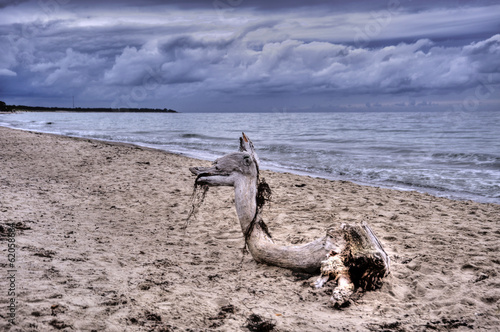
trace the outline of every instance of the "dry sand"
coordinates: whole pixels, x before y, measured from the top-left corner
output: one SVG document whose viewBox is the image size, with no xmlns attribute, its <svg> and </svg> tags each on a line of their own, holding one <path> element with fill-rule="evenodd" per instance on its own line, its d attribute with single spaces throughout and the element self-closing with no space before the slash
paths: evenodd
<svg viewBox="0 0 500 332">
<path fill-rule="evenodd" d="M 272 204 L 264 210 L 264 218 L 277 242 L 298 244 L 322 236 L 326 227 L 344 222 L 367 221 L 379 237 L 392 260 L 392 271 L 380 290 L 365 293 L 356 303 L 340 311 L 330 307 L 328 303 L 333 283 L 318 291 L 308 285 L 317 277 L 295 274 L 287 270 L 255 263 L 249 254 L 242 255 L 243 240 L 233 204 L 232 188 L 211 188 L 199 212 L 186 229 L 182 229 L 190 208 L 194 180 L 187 167 L 208 165 L 208 162 L 139 147 L 0 128 L 0 214 L 1 234 L 0 331 L 247 331 L 248 318 L 254 313 L 274 324 L 274 331 L 497 331 L 500 325 L 500 256 L 500 205 L 450 200 L 414 192 L 405 192 L 357 185 L 349 182 L 327 180 L 265 171 L 264 176 L 274 191 Z M 15 293 L 15 325 L 9 325 L 8 294 L 8 223 L 16 224 Z"/>
</svg>

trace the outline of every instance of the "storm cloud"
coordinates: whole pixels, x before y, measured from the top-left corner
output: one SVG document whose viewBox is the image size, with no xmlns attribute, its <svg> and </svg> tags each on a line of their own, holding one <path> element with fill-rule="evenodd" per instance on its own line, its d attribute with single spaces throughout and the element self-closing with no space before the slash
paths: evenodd
<svg viewBox="0 0 500 332">
<path fill-rule="evenodd" d="M 472 108 L 497 109 L 500 103 L 500 5 L 488 1 L 480 2 L 453 1 L 413 2 L 392 0 L 376 6 L 370 1 L 333 2 L 255 1 L 238 0 L 114 2 L 48 0 L 39 2 L 15 1 L 0 6 L 0 74 L 0 99 L 10 104 L 53 106 L 69 106 L 73 95 L 80 107 L 166 107 L 186 111 L 240 111 L 369 109 L 374 105 L 399 110 L 420 107 L 440 109 Z"/>
</svg>

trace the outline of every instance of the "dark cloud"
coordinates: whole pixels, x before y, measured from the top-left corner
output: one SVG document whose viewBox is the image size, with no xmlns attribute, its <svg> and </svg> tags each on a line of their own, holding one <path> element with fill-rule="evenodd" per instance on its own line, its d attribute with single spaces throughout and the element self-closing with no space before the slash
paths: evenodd
<svg viewBox="0 0 500 332">
<path fill-rule="evenodd" d="M 491 103 L 499 98 L 500 78 L 500 6 L 490 1 L 465 2 L 457 1 L 389 1 L 383 4 L 371 1 L 218 1 L 129 1 L 111 2 L 54 0 L 50 2 L 21 2 L 5 4 L 0 16 L 0 42 L 4 51 L 0 55 L 0 97 L 10 103 L 43 104 L 71 95 L 87 101 L 88 106 L 107 106 L 111 105 L 157 107 L 167 106 L 187 110 L 200 110 L 208 105 L 217 110 L 234 110 L 235 104 L 242 110 L 251 110 L 257 107 L 268 109 L 279 107 L 306 109 L 313 106 L 326 108 L 343 104 L 358 104 L 362 107 L 436 107 L 470 98 Z"/>
<path fill-rule="evenodd" d="M 418 1 L 408 0 L 388 0 L 384 1 L 362 0 L 353 0 L 349 1 L 341 0 L 311 0 L 307 1 L 299 0 L 275 0 L 271 1 L 267 0 L 145 0 L 141 1 L 135 0 L 109 0 L 105 2 L 98 0 L 54 0 L 56 3 L 78 7 L 85 6 L 120 6 L 147 7 L 161 5 L 176 6 L 180 8 L 196 10 L 210 8 L 230 9 L 245 8 L 253 8 L 257 10 L 277 10 L 296 9 L 316 7 L 329 8 L 335 11 L 349 12 L 372 11 L 377 9 L 390 7 L 403 6 L 414 12 L 426 11 L 430 8 L 451 8 L 467 6 L 475 6 L 477 7 L 495 5 L 499 3 L 495 0 L 422 0 Z M 15 0 L 13 1 L 6 1 L 6 3 L 20 3 L 30 0 Z"/>
<path fill-rule="evenodd" d="M 0 9 L 5 8 L 11 6 L 16 6 L 20 4 L 25 2 L 29 2 L 29 0 L 0 0 Z"/>
</svg>

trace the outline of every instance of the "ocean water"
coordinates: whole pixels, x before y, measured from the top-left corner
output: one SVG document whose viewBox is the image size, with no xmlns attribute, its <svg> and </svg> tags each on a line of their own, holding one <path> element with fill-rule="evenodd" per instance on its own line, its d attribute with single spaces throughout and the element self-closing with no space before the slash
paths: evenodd
<svg viewBox="0 0 500 332">
<path fill-rule="evenodd" d="M 500 112 L 485 112 L 411 113 L 407 112 L 325 113 L 188 113 L 169 114 L 148 113 L 36 113 L 0 114 L 0 125 L 28 130 L 66 135 L 132 143 L 165 150 L 197 158 L 211 160 L 238 149 L 240 132 L 245 132 L 254 143 L 264 169 L 304 174 L 331 179 L 349 180 L 362 184 L 407 190 L 415 190 L 455 199 L 466 199 L 500 204 Z"/>
</svg>

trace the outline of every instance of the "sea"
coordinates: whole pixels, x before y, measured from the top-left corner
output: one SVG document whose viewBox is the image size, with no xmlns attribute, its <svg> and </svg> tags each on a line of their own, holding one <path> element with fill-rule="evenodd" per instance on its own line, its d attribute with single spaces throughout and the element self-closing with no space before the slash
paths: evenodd
<svg viewBox="0 0 500 332">
<path fill-rule="evenodd" d="M 348 180 L 359 184 L 404 190 L 413 190 L 458 200 L 472 200 L 480 202 L 500 204 L 500 112 L 388 112 L 274 113 L 86 113 L 64 112 L 31 112 L 11 114 L 0 114 L 0 125 L 12 128 L 71 136 L 130 143 L 159 149 L 200 159 L 212 160 L 238 150 L 240 136 L 243 131 L 253 142 L 261 161 L 261 168 L 281 172 L 287 172 L 336 180 Z"/>
</svg>

